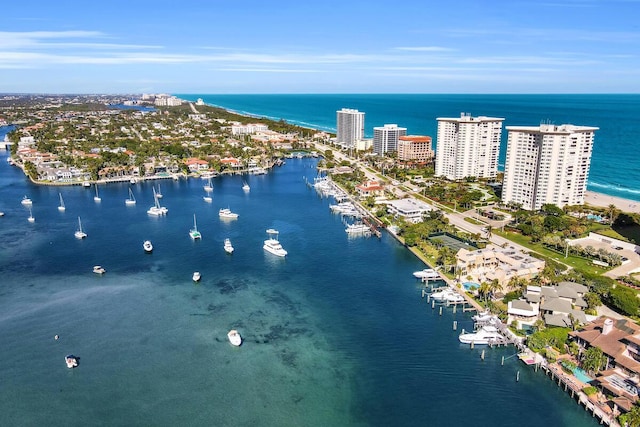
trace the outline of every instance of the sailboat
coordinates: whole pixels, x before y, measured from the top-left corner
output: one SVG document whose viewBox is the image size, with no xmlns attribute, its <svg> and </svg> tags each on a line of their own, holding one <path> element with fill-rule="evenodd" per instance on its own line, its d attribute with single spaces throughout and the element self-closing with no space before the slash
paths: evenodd
<svg viewBox="0 0 640 427">
<path fill-rule="evenodd" d="M 156 216 L 162 216 L 167 214 L 169 210 L 165 207 L 160 206 L 156 191 L 154 186 L 153 190 L 154 196 L 154 206 L 151 207 L 147 212 L 148 214 Z"/>
<path fill-rule="evenodd" d="M 30 214 L 28 218 L 28 222 L 32 223 L 35 222 L 35 218 L 33 217 L 31 208 L 29 208 L 29 210 Z"/>
<path fill-rule="evenodd" d="M 63 198 L 61 194 L 62 193 L 59 193 L 60 205 L 59 204 L 58 209 L 60 212 L 64 212 L 66 209 Z"/>
<path fill-rule="evenodd" d="M 136 201 L 132 191 L 130 187 L 129 189 L 129 198 L 125 200 L 125 205 L 130 206 L 132 206 L 136 204 Z"/>
<path fill-rule="evenodd" d="M 163 197 L 162 192 L 161 194 L 160 184 L 158 184 L 158 187 L 156 193 L 157 198 L 160 199 Z"/>
<path fill-rule="evenodd" d="M 83 231 L 80 217 L 78 217 L 78 228 L 74 234 L 77 239 L 82 239 L 88 236 L 87 235 L 84 231 Z"/>
<path fill-rule="evenodd" d="M 207 184 L 203 187 L 206 192 L 210 192 L 213 191 L 213 186 L 211 180 L 211 178 L 209 178 Z"/>
<path fill-rule="evenodd" d="M 248 192 L 250 191 L 250 187 L 248 183 L 245 180 L 242 187 L 243 191 Z"/>
<path fill-rule="evenodd" d="M 94 201 L 97 202 L 101 202 L 101 199 L 98 192 L 98 186 L 99 185 L 95 184 L 95 188 L 96 194 L 94 197 Z"/>
<path fill-rule="evenodd" d="M 201 239 L 201 234 L 197 229 L 196 219 L 196 215 L 194 213 L 194 226 L 189 232 L 190 237 L 194 240 L 199 239 Z"/>
</svg>

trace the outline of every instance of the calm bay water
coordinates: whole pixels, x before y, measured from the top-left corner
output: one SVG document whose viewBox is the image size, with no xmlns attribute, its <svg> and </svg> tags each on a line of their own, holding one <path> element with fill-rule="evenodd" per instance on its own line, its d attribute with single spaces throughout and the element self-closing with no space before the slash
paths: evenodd
<svg viewBox="0 0 640 427">
<path fill-rule="evenodd" d="M 480 360 L 481 349 L 460 345 L 451 324 L 456 319 L 460 329 L 473 327 L 469 314 L 445 310 L 441 317 L 420 298 L 421 288 L 410 273 L 424 266 L 391 237 L 349 239 L 339 218 L 328 211 L 330 200 L 322 199 L 304 184 L 316 176 L 315 159 L 293 159 L 267 175 L 246 177 L 252 189 L 247 195 L 241 190 L 243 176 L 214 179 L 213 204 L 203 202 L 203 180 L 161 181 L 162 204 L 170 209 L 166 218 L 150 218 L 145 212 L 152 203 L 152 182 L 132 185 L 138 205 L 125 207 L 128 184 L 100 186 L 101 203 L 93 202 L 94 189 L 34 186 L 6 162 L 6 153 L 0 152 L 0 210 L 7 214 L 0 219 L 0 359 L 0 425 L 122 425 L 417 426 L 473 425 L 478 426 L 596 426 L 594 420 L 543 374 L 534 372 L 515 359 L 513 348 L 487 349 L 485 361 Z M 261 249 L 266 228 L 276 228 L 289 257 L 280 260 Z M 246 340 L 240 348 L 231 347 L 225 335 L 230 328 L 237 328 Z M 28 212 L 19 202 L 25 194 L 33 199 L 34 224 L 27 223 Z M 217 214 L 220 207 L 229 207 L 240 216 L 236 221 L 221 221 Z M 188 236 L 195 212 L 203 239 L 194 243 Z M 70 352 L 80 357 L 80 367 L 67 370 L 63 358 Z M 84 241 L 73 238 L 79 215 L 88 236 Z M 223 238 L 230 237 L 236 250 L 232 256 L 223 252 Z M 143 252 L 142 241 L 150 238 L 156 247 L 151 255 Z M 90 272 L 96 263 L 108 271 L 102 278 Z M 190 274 L 196 270 L 202 271 L 202 282 L 194 285 Z M 60 191 L 68 208 L 63 214 L 57 210 Z"/>
<path fill-rule="evenodd" d="M 559 124 L 570 124 L 600 127 L 596 134 L 588 186 L 590 190 L 625 198 L 640 201 L 640 170 L 637 160 L 640 156 L 640 145 L 637 141 L 640 130 L 640 95 L 449 95 L 405 94 L 255 95 L 230 95 L 186 94 L 178 97 L 194 101 L 201 97 L 205 103 L 218 106 L 244 114 L 251 114 L 276 120 L 283 119 L 298 125 L 335 132 L 336 120 L 336 111 L 342 108 L 354 108 L 365 113 L 365 132 L 368 137 L 372 136 L 374 127 L 394 123 L 407 128 L 407 133 L 429 135 L 436 141 L 437 117 L 458 117 L 462 111 L 477 116 L 481 115 L 506 118 L 502 126 L 534 126 L 544 122 Z M 499 164 L 503 168 L 506 153 L 507 133 L 504 129 Z"/>
</svg>

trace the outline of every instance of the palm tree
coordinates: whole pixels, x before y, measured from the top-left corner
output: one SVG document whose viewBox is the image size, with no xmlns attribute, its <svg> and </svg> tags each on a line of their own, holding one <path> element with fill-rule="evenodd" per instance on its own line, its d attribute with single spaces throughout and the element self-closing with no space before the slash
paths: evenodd
<svg viewBox="0 0 640 427">
<path fill-rule="evenodd" d="M 594 373 L 598 373 L 603 366 L 605 362 L 605 358 L 604 354 L 600 348 L 596 347 L 589 347 L 583 354 L 582 363 L 582 367 L 588 372 Z"/>
<path fill-rule="evenodd" d="M 490 283 L 485 281 L 481 283 L 477 291 L 479 295 L 482 295 L 484 300 L 485 304 L 487 303 L 487 298 L 489 294 L 491 291 L 491 285 Z"/>
<path fill-rule="evenodd" d="M 489 282 L 490 292 L 493 296 L 494 295 L 504 289 L 503 284 L 497 279 L 492 279 L 490 283 Z"/>
<path fill-rule="evenodd" d="M 486 237 L 487 239 L 491 239 L 492 235 L 492 225 L 488 225 L 485 227 Z"/>
<path fill-rule="evenodd" d="M 615 205 L 611 204 L 607 207 L 607 211 L 610 221 L 610 223 L 613 224 L 617 216 L 620 212 Z"/>
</svg>

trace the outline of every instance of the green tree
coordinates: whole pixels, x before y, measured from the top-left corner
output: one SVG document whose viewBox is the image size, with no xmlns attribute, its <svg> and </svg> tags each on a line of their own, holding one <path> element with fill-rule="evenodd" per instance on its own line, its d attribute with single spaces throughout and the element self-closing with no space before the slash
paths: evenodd
<svg viewBox="0 0 640 427">
<path fill-rule="evenodd" d="M 590 347 L 583 353 L 582 360 L 582 366 L 584 370 L 593 374 L 596 374 L 604 367 L 606 360 L 605 356 L 601 349 L 597 347 Z"/>
<path fill-rule="evenodd" d="M 640 406 L 634 405 L 629 412 L 625 413 L 618 417 L 620 424 L 621 425 L 629 427 L 640 427 Z"/>
</svg>

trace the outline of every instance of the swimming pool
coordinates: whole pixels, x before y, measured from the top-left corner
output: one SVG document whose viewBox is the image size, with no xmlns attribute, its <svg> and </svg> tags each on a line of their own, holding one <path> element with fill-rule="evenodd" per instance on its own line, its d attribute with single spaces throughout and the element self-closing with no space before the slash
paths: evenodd
<svg viewBox="0 0 640 427">
<path fill-rule="evenodd" d="M 589 377 L 585 371 L 580 368 L 575 368 L 573 371 L 573 375 L 580 381 L 586 384 L 587 384 L 594 379 L 590 377 Z"/>
<path fill-rule="evenodd" d="M 596 221 L 597 222 L 601 222 L 603 219 L 603 217 L 599 215 L 589 214 L 587 215 L 587 219 Z"/>
<path fill-rule="evenodd" d="M 470 291 L 478 289 L 481 286 L 477 283 L 473 282 L 464 282 L 462 285 L 466 291 Z"/>
</svg>

